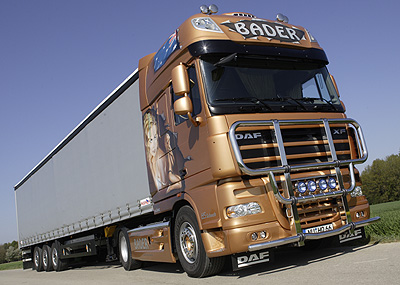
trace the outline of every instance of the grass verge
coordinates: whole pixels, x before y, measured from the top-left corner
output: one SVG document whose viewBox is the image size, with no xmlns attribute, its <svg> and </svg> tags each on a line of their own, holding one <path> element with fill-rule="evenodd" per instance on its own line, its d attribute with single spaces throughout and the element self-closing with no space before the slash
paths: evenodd
<svg viewBox="0 0 400 285">
<path fill-rule="evenodd" d="M 400 201 L 395 201 L 381 204 L 371 205 L 371 217 L 378 216 L 382 217 L 380 221 L 374 224 L 365 227 L 366 235 L 370 237 L 372 243 L 376 241 L 385 242 L 400 242 Z"/>
<path fill-rule="evenodd" d="M 15 261 L 17 262 L 13 262 L 0 264 L 0 271 L 3 270 L 20 269 L 22 269 L 22 261 Z"/>
</svg>

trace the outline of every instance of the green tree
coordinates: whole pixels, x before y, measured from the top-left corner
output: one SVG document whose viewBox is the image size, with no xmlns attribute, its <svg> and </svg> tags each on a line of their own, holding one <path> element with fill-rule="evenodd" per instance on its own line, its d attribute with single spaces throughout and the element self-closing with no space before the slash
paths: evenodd
<svg viewBox="0 0 400 285">
<path fill-rule="evenodd" d="M 6 251 L 5 258 L 6 261 L 8 262 L 17 261 L 21 259 L 21 251 L 17 248 L 13 247 L 15 246 L 10 245 Z"/>
<path fill-rule="evenodd" d="M 367 166 L 365 170 L 362 173 L 361 177 L 363 184 L 363 191 L 371 204 L 374 204 L 387 202 L 400 200 L 400 153 L 396 155 L 396 154 L 388 156 L 383 160 L 379 159 L 374 160 L 371 166 Z"/>
<path fill-rule="evenodd" d="M 0 245 L 0 264 L 5 262 L 6 250 L 4 243 L 3 245 Z"/>
</svg>

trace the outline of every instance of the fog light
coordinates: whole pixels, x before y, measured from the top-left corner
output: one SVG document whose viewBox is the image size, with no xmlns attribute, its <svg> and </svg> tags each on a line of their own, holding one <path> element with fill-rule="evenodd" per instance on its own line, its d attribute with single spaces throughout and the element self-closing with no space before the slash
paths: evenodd
<svg viewBox="0 0 400 285">
<path fill-rule="evenodd" d="M 306 183 L 301 181 L 302 182 L 298 182 L 297 187 L 298 192 L 300 192 L 302 194 L 306 192 L 307 188 Z"/>
<path fill-rule="evenodd" d="M 314 192 L 317 188 L 316 182 L 312 180 L 310 180 L 309 182 L 308 180 L 307 187 L 310 192 Z"/>
<path fill-rule="evenodd" d="M 351 197 L 356 198 L 354 197 L 362 196 L 363 194 L 362 190 L 360 186 L 356 186 L 354 190 L 350 193 Z"/>
<path fill-rule="evenodd" d="M 252 232 L 251 239 L 254 241 L 258 239 L 258 235 L 255 231 L 253 234 Z"/>
<path fill-rule="evenodd" d="M 325 179 L 321 179 L 318 181 L 318 185 L 321 190 L 326 190 L 328 186 L 327 181 Z"/>
<path fill-rule="evenodd" d="M 260 238 L 265 239 L 267 235 L 265 231 L 261 231 L 260 234 Z"/>
<path fill-rule="evenodd" d="M 328 183 L 329 188 L 331 189 L 335 189 L 337 185 L 337 183 L 335 179 L 333 178 L 329 178 Z"/>
</svg>

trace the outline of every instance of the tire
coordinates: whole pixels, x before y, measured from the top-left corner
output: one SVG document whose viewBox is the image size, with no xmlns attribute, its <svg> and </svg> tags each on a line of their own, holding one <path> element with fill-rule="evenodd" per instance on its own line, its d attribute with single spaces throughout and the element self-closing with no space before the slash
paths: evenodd
<svg viewBox="0 0 400 285">
<path fill-rule="evenodd" d="M 53 269 L 58 272 L 63 270 L 66 266 L 67 262 L 60 259 L 60 258 L 62 255 L 60 247 L 60 243 L 57 241 L 56 241 L 52 244 L 50 252 L 50 263 Z"/>
<path fill-rule="evenodd" d="M 225 261 L 225 257 L 210 258 L 206 255 L 195 213 L 194 213 L 193 209 L 188 206 L 183 206 L 178 212 L 175 222 L 174 233 L 175 241 L 175 245 L 180 263 L 186 273 L 191 277 L 200 278 L 216 274 L 222 270 Z"/>
<path fill-rule="evenodd" d="M 44 245 L 42 249 L 42 263 L 44 271 L 48 272 L 53 270 L 53 267 L 51 261 L 51 249 L 48 245 Z"/>
<path fill-rule="evenodd" d="M 142 262 L 134 259 L 132 259 L 132 253 L 129 238 L 129 236 L 126 228 L 122 228 L 119 233 L 118 237 L 119 257 L 121 264 L 126 271 L 128 271 L 140 268 L 142 264 Z"/>
<path fill-rule="evenodd" d="M 38 246 L 37 245 L 34 249 L 33 258 L 33 269 L 34 269 L 38 272 L 43 271 L 42 253 L 42 249 Z"/>
</svg>

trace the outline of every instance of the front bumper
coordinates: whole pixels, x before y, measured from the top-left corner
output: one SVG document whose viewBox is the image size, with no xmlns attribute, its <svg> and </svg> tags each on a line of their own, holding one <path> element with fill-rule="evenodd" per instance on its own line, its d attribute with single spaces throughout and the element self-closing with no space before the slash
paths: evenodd
<svg viewBox="0 0 400 285">
<path fill-rule="evenodd" d="M 353 222 L 337 229 L 325 232 L 319 233 L 300 233 L 295 236 L 293 236 L 276 240 L 254 244 L 248 246 L 248 251 L 252 252 L 264 249 L 266 249 L 294 243 L 301 242 L 307 240 L 315 240 L 329 237 L 341 234 L 347 231 L 351 231 L 374 223 L 379 221 L 381 217 L 374 217 L 369 219 L 357 222 Z"/>
</svg>

